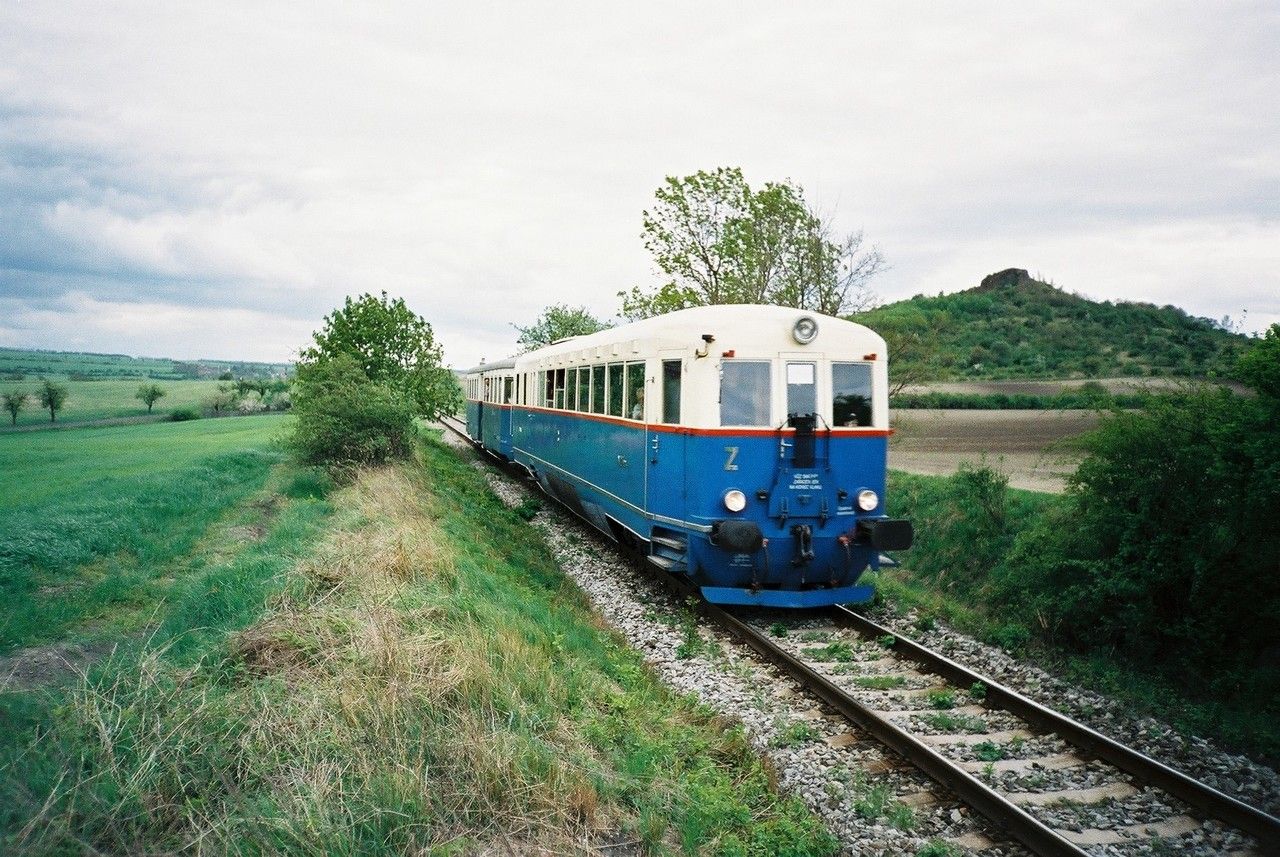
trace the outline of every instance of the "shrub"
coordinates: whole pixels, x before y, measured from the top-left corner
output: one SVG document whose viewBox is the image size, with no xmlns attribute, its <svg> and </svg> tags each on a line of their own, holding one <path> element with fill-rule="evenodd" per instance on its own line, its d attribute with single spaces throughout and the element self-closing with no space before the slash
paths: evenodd
<svg viewBox="0 0 1280 857">
<path fill-rule="evenodd" d="M 341 354 L 334 358 L 299 366 L 293 409 L 297 422 L 289 443 L 304 462 L 345 468 L 355 466 L 382 463 L 409 455 L 415 431 L 415 404 L 409 397 L 387 384 L 372 382 L 354 359 Z"/>
<path fill-rule="evenodd" d="M 170 414 L 169 419 L 175 422 L 179 422 L 199 419 L 202 415 L 199 409 L 194 407 L 181 407 L 173 410 Z"/>
</svg>

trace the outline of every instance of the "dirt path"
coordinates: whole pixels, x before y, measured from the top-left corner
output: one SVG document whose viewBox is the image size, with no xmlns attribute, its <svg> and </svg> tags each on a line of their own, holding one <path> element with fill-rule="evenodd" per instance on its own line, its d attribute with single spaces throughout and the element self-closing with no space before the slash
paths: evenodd
<svg viewBox="0 0 1280 857">
<path fill-rule="evenodd" d="M 1068 445 L 1070 440 L 1095 426 L 1098 418 L 1096 412 L 1077 410 L 1058 411 L 980 410 L 900 410 L 892 413 L 892 422 L 895 432 L 890 444 L 890 468 L 926 475 L 949 475 L 963 462 L 986 463 L 1008 476 L 1012 487 L 1060 494 L 1065 489 L 1066 479 L 1078 465 L 1081 456 Z"/>
</svg>

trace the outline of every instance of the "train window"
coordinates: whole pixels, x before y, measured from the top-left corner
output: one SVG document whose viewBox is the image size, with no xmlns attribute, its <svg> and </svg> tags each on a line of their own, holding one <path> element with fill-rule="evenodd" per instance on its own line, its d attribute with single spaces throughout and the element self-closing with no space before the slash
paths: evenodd
<svg viewBox="0 0 1280 857">
<path fill-rule="evenodd" d="M 590 367 L 582 367 L 578 370 L 577 393 L 577 410 L 581 412 L 586 412 L 590 410 L 590 377 L 591 379 Z"/>
<path fill-rule="evenodd" d="M 542 399 L 540 403 L 541 407 L 551 407 L 554 399 L 554 373 L 550 371 L 545 370 L 541 372 L 542 380 L 540 387 Z"/>
<path fill-rule="evenodd" d="M 553 408 L 562 409 L 565 407 L 565 389 L 566 373 L 564 369 L 554 370 L 554 379 Z"/>
<path fill-rule="evenodd" d="M 608 400 L 608 414 L 617 417 L 623 416 L 624 383 L 624 366 L 620 364 L 609 364 L 607 368 L 608 384 L 607 394 Z"/>
<path fill-rule="evenodd" d="M 570 410 L 577 410 L 577 402 L 576 398 L 577 392 L 578 369 L 575 367 L 567 370 L 567 375 L 565 395 L 565 409 Z"/>
<path fill-rule="evenodd" d="M 832 363 L 833 425 L 838 426 L 873 426 L 872 413 L 872 368 L 870 364 L 862 363 Z"/>
<path fill-rule="evenodd" d="M 787 397 L 787 416 L 815 414 L 817 410 L 816 385 L 816 364 L 809 362 L 786 363 Z"/>
<path fill-rule="evenodd" d="M 605 411 L 605 366 L 594 366 L 592 369 L 592 391 L 591 412 L 602 415 Z"/>
<path fill-rule="evenodd" d="M 663 361 L 663 384 L 662 388 L 663 398 L 663 407 L 662 422 L 669 424 L 678 424 L 680 420 L 680 403 L 682 368 L 682 362 L 678 360 Z"/>
<path fill-rule="evenodd" d="M 720 413 L 722 426 L 769 426 L 770 420 L 771 364 L 766 361 L 724 360 L 721 365 Z"/>
<path fill-rule="evenodd" d="M 626 396 L 624 404 L 625 412 L 630 419 L 637 420 L 643 420 L 645 415 L 645 365 L 640 362 L 626 363 L 626 376 L 625 380 Z"/>
<path fill-rule="evenodd" d="M 504 391 L 503 404 L 512 404 L 514 393 L 514 385 L 515 381 L 514 377 L 506 377 L 504 380 Z"/>
</svg>

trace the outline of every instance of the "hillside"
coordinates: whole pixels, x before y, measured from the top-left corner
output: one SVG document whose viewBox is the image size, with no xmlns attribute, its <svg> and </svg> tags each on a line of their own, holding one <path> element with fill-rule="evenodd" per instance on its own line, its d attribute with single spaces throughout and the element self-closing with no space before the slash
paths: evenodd
<svg viewBox="0 0 1280 857">
<path fill-rule="evenodd" d="M 238 378 L 270 378 L 287 376 L 291 369 L 290 364 L 202 359 L 189 361 L 179 361 L 166 358 L 136 357 L 119 354 L 104 354 L 0 347 L 0 379 L 19 381 L 28 376 L 59 376 L 74 380 L 89 380 L 107 378 L 149 378 L 161 380 L 178 380 L 215 379 L 228 372 Z"/>
<path fill-rule="evenodd" d="M 1032 278 L 1024 270 L 1010 269 L 988 276 L 976 288 L 934 297 L 920 295 L 858 315 L 857 320 L 883 333 L 890 342 L 905 337 L 916 341 L 900 349 L 903 359 L 931 362 L 938 378 L 1076 378 L 1173 376 L 1202 378 L 1224 376 L 1248 344 L 1247 337 L 1224 330 L 1211 320 L 1193 317 L 1177 307 L 1125 302 L 1093 301 Z"/>
</svg>

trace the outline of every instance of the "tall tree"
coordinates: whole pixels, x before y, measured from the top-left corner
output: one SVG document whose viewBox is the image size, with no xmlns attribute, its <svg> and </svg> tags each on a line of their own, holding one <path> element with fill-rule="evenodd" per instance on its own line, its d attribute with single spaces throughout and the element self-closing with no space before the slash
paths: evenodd
<svg viewBox="0 0 1280 857">
<path fill-rule="evenodd" d="M 25 405 L 29 397 L 28 393 L 21 391 L 14 391 L 3 394 L 4 407 L 11 415 L 12 421 L 12 425 L 16 426 L 16 417 Z"/>
<path fill-rule="evenodd" d="M 57 412 L 61 410 L 68 396 L 68 389 L 64 386 L 45 379 L 38 393 L 42 407 L 49 409 L 51 422 L 55 422 Z"/>
<path fill-rule="evenodd" d="M 390 299 L 385 291 L 378 297 L 366 294 L 354 299 L 347 297 L 343 306 L 325 317 L 323 329 L 314 334 L 315 344 L 302 351 L 299 369 L 304 365 L 318 363 L 343 355 L 349 356 L 371 381 L 390 385 L 408 396 L 414 404 L 418 414 L 431 418 L 454 412 L 461 402 L 460 389 L 452 371 L 442 365 L 442 350 L 435 341 L 431 325 L 408 308 L 402 298 Z"/>
<path fill-rule="evenodd" d="M 151 414 L 154 403 L 166 395 L 166 391 L 157 384 L 144 384 L 139 387 L 135 397 L 142 401 L 148 407 L 148 414 Z"/>
<path fill-rule="evenodd" d="M 517 341 L 522 353 L 569 337 L 589 334 L 608 329 L 612 325 L 595 317 L 584 306 L 570 307 L 565 304 L 556 304 L 547 307 L 534 323 L 528 326 L 512 325 L 519 333 Z"/>
<path fill-rule="evenodd" d="M 868 309 L 875 299 L 867 284 L 886 264 L 878 248 L 866 245 L 862 231 L 841 236 L 807 204 L 801 187 L 789 181 L 767 183 L 758 191 L 751 190 L 739 168 L 721 168 L 709 173 L 702 171 L 682 178 L 668 177 L 655 193 L 656 204 L 644 212 L 642 238 L 660 271 L 670 279 L 656 289 L 622 292 L 622 315 L 633 320 L 691 306 L 730 303 L 773 303 L 837 315 Z"/>
</svg>

